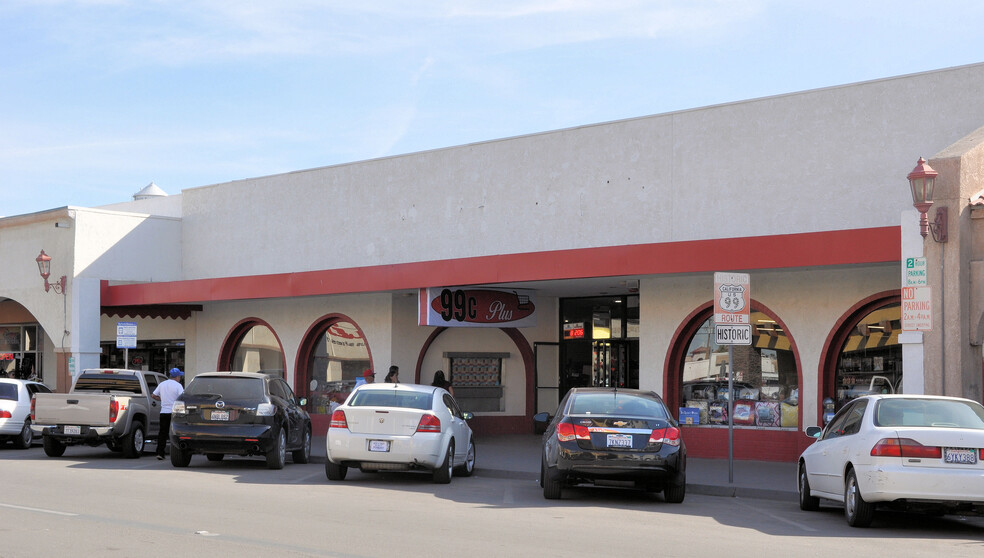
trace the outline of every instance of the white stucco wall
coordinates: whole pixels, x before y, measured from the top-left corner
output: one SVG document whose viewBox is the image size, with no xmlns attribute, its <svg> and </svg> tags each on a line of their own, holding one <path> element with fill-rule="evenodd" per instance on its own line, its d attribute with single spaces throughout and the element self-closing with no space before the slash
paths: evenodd
<svg viewBox="0 0 984 558">
<path fill-rule="evenodd" d="M 899 212 L 909 205 L 905 175 L 919 155 L 936 152 L 984 123 L 984 105 L 975 97 L 984 87 L 984 64 L 476 144 L 185 190 L 183 194 L 184 241 L 203 246 L 183 252 L 185 279 L 339 268 L 548 250 L 898 225 Z M 252 257 L 240 257 L 247 244 Z"/>
</svg>

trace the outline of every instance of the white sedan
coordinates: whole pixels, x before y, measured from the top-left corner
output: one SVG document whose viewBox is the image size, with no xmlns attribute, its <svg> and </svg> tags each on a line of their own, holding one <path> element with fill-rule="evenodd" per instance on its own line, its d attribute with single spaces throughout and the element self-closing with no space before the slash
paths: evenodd
<svg viewBox="0 0 984 558">
<path fill-rule="evenodd" d="M 838 412 L 822 431 L 817 427 L 807 428 L 806 435 L 819 438 L 800 455 L 798 470 L 799 505 L 802 510 L 818 510 L 821 498 L 843 504 L 847 522 L 852 526 L 868 526 L 872 521 L 876 505 L 903 510 L 920 510 L 932 513 L 971 512 L 984 513 L 984 405 L 968 399 L 923 395 L 870 395 L 853 400 Z"/>
<path fill-rule="evenodd" d="M 48 393 L 52 392 L 45 384 L 34 381 L 18 379 L 0 378 L 0 444 L 11 438 L 17 448 L 25 449 L 30 447 L 34 439 L 30 419 L 32 397 L 36 392 Z"/>
<path fill-rule="evenodd" d="M 453 472 L 468 476 L 474 471 L 476 452 L 472 431 L 466 421 L 472 418 L 471 413 L 463 413 L 450 393 L 439 387 L 411 384 L 374 383 L 359 386 L 350 394 L 345 403 L 333 411 L 327 437 L 326 477 L 331 481 L 344 480 L 348 467 L 357 467 L 364 471 L 394 471 L 423 470 L 432 472 L 434 483 L 449 483 Z"/>
</svg>

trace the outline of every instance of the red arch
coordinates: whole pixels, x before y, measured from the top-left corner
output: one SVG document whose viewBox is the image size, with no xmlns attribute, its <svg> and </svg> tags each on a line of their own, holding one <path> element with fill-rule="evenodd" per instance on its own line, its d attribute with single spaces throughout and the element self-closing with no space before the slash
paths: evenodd
<svg viewBox="0 0 984 558">
<path fill-rule="evenodd" d="M 835 381 L 836 377 L 836 369 L 841 350 L 850 335 L 851 331 L 862 317 L 879 308 L 895 303 L 901 303 L 901 290 L 890 290 L 874 294 L 858 302 L 840 316 L 829 333 L 822 348 L 820 364 L 820 372 L 821 388 L 817 393 L 817 424 L 821 424 L 820 417 L 822 410 L 822 400 L 826 397 L 834 397 L 836 393 Z"/>
<path fill-rule="evenodd" d="M 232 361 L 237 346 L 247 331 L 254 326 L 259 325 L 267 327 L 275 337 L 283 361 L 286 367 L 286 356 L 284 353 L 283 346 L 278 334 L 266 321 L 253 317 L 249 317 L 242 320 L 233 326 L 227 334 L 222 343 L 217 363 L 216 370 L 223 371 L 232 369 Z M 286 378 L 286 369 L 284 373 Z"/>
<path fill-rule="evenodd" d="M 475 431 L 482 434 L 493 434 L 520 433 L 532 431 L 532 419 L 534 412 L 534 358 L 532 348 L 527 340 L 517 328 L 500 328 L 514 343 L 523 360 L 526 378 L 526 393 L 525 414 L 520 417 L 475 417 L 472 421 L 472 426 Z M 432 332 L 422 346 L 415 366 L 414 375 L 415 384 L 420 382 L 422 364 L 425 356 L 433 342 L 448 328 L 444 327 L 439 327 Z"/>
<path fill-rule="evenodd" d="M 338 313 L 331 313 L 323 316 L 312 323 L 302 337 L 302 341 L 299 347 L 294 367 L 295 387 L 295 393 L 299 396 L 308 396 L 310 391 L 309 386 L 309 363 L 313 354 L 317 338 L 334 324 L 341 322 L 347 322 L 353 325 L 365 341 L 367 354 L 372 364 L 372 356 L 370 344 L 363 331 L 356 321 L 344 314 Z"/>
<path fill-rule="evenodd" d="M 674 333 L 671 339 L 671 347 L 664 365 L 664 398 L 670 408 L 675 409 L 680 406 L 679 394 L 682 390 L 680 373 L 686 356 L 687 344 L 700 327 L 713 313 L 713 300 L 700 306 L 689 314 Z M 762 312 L 775 321 L 785 332 L 790 344 L 790 349 L 793 355 L 797 373 L 797 382 L 801 400 L 803 392 L 803 374 L 801 361 L 797 345 L 787 326 L 779 316 L 764 304 L 752 299 L 751 304 L 751 311 Z M 798 418 L 798 427 L 802 426 L 802 412 Z"/>
</svg>

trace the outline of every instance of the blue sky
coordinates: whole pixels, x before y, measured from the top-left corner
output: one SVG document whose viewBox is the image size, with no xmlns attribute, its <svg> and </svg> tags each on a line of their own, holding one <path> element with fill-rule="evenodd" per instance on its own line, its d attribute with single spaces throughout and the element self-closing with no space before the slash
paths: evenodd
<svg viewBox="0 0 984 558">
<path fill-rule="evenodd" d="M 147 0 L 0 0 L 0 215 L 18 215 L 67 205 L 94 206 L 124 201 L 152 181 L 172 195 L 186 188 L 254 177 L 900 75 L 984 61 L 984 1 L 967 1 L 631 0 L 367 0 L 353 1 Z"/>
</svg>

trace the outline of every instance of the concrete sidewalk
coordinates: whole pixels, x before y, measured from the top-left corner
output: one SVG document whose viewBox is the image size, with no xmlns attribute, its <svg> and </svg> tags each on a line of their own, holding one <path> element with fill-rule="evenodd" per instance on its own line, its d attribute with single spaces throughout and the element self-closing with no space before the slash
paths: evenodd
<svg viewBox="0 0 984 558">
<path fill-rule="evenodd" d="M 733 482 L 729 482 L 729 464 L 727 459 L 707 459 L 688 457 L 687 468 L 687 492 L 694 494 L 749 498 L 759 498 L 796 501 L 798 497 L 796 483 L 796 463 L 783 462 L 735 460 L 732 467 Z M 539 435 L 516 434 L 496 436 L 476 436 L 476 474 L 493 477 L 535 480 L 539 478 L 541 439 Z M 324 437 L 319 435 L 312 444 L 312 461 L 324 463 L 326 455 Z"/>
</svg>

